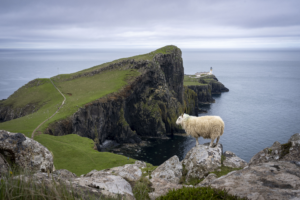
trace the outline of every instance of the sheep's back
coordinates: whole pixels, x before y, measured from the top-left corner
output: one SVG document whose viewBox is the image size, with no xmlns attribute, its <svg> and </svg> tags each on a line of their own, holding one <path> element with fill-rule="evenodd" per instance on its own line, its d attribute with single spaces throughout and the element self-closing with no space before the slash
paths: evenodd
<svg viewBox="0 0 300 200">
<path fill-rule="evenodd" d="M 224 127 L 224 123 L 222 119 L 218 116 L 204 116 L 200 117 L 195 117 L 196 119 L 191 120 L 189 124 L 191 130 L 192 128 L 194 133 L 192 136 L 194 135 L 198 137 L 200 137 L 200 136 L 207 139 L 210 139 L 212 133 L 217 135 L 215 137 L 219 136 L 223 134 Z"/>
</svg>

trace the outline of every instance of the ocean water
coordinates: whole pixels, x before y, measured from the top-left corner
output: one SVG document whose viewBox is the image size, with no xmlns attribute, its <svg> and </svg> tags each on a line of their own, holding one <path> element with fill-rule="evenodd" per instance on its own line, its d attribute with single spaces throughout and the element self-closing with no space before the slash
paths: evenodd
<svg viewBox="0 0 300 200">
<path fill-rule="evenodd" d="M 278 141 L 285 144 L 292 134 L 300 133 L 300 51 L 295 50 L 275 51 L 244 51 L 188 50 L 182 49 L 185 74 L 193 74 L 199 71 L 208 71 L 211 66 L 215 75 L 230 91 L 219 95 L 215 95 L 216 102 L 210 105 L 203 106 L 209 113 L 199 115 L 216 115 L 221 116 L 225 123 L 225 131 L 219 142 L 223 144 L 224 151 L 229 150 L 248 162 L 256 153 Z M 141 50 L 34 50 L 0 50 L 0 99 L 5 99 L 21 86 L 33 79 L 51 77 L 58 74 L 75 72 L 89 67 L 116 59 L 146 53 L 151 50 Z M 136 151 L 131 150 L 119 152 L 127 156 L 146 161 L 155 165 L 159 165 L 171 156 L 176 155 L 182 160 L 186 154 L 195 144 L 195 138 L 177 136 L 173 136 L 168 139 L 148 139 L 149 145 Z M 199 138 L 200 144 L 211 141 Z"/>
</svg>

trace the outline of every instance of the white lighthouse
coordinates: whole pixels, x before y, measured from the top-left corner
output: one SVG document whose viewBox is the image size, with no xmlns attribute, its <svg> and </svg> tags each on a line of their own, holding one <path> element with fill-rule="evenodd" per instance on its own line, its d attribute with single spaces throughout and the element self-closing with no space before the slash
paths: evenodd
<svg viewBox="0 0 300 200">
<path fill-rule="evenodd" d="M 209 74 L 212 75 L 213 74 L 212 67 L 210 67 L 210 71 Z"/>
</svg>

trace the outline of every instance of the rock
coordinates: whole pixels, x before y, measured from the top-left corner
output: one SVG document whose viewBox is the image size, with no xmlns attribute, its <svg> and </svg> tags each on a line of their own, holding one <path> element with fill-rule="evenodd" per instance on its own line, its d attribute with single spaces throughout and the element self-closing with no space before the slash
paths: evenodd
<svg viewBox="0 0 300 200">
<path fill-rule="evenodd" d="M 10 159 L 10 161 L 23 169 L 27 169 L 34 172 L 39 171 L 44 172 L 48 172 L 46 171 L 52 172 L 53 168 L 53 157 L 50 151 L 45 147 L 36 141 L 29 138 L 20 133 L 11 133 L 7 131 L 0 130 L 0 147 L 1 151 L 4 155 L 5 158 Z"/>
<path fill-rule="evenodd" d="M 170 182 L 165 179 L 163 179 L 155 177 L 150 180 L 154 189 L 154 191 L 150 193 L 149 194 L 149 195 L 151 199 L 155 199 L 163 195 L 164 195 L 170 191 L 170 190 L 175 189 L 181 189 L 182 187 L 182 185 Z"/>
<path fill-rule="evenodd" d="M 5 159 L 3 155 L 0 154 L 0 179 L 2 176 L 2 174 L 4 174 L 8 173 L 9 167 L 9 165 Z"/>
<path fill-rule="evenodd" d="M 76 174 L 73 173 L 65 169 L 60 169 L 55 171 L 51 174 L 56 175 L 60 178 L 66 179 L 68 180 L 73 178 L 77 178 Z"/>
<path fill-rule="evenodd" d="M 95 170 L 92 171 L 86 174 L 85 177 L 93 177 L 95 178 L 100 177 L 104 175 L 117 175 L 122 177 L 130 181 L 136 181 L 140 179 L 142 175 L 142 172 L 140 168 L 145 167 L 146 165 L 146 163 L 141 161 L 136 161 L 135 164 L 127 164 L 123 166 L 111 168 L 112 169 L 107 169 L 99 171 Z"/>
<path fill-rule="evenodd" d="M 300 144 L 299 133 L 292 135 L 287 144 L 280 144 L 280 143 L 276 141 L 271 147 L 266 148 L 258 153 L 252 157 L 249 163 L 249 165 L 254 165 L 259 163 L 275 161 L 281 160 L 299 162 L 300 160 Z"/>
<path fill-rule="evenodd" d="M 127 199 L 134 199 L 131 186 L 126 180 L 119 176 L 103 174 L 102 176 L 92 177 L 85 177 L 73 179 L 72 182 L 73 184 L 77 184 L 83 187 L 84 187 L 97 190 L 107 196 L 113 196 L 119 194 L 126 196 Z"/>
<path fill-rule="evenodd" d="M 217 175 L 213 173 L 210 174 L 202 181 L 197 185 L 197 187 L 201 187 L 210 185 L 212 181 L 213 182 L 216 178 L 217 180 Z"/>
<path fill-rule="evenodd" d="M 227 158 L 223 161 L 223 165 L 228 167 L 235 168 L 243 168 L 249 165 L 247 163 L 246 161 L 242 159 L 237 156 L 233 152 L 229 151 L 225 151 L 223 155 Z"/>
<path fill-rule="evenodd" d="M 219 143 L 216 147 L 213 148 L 209 147 L 209 143 L 205 143 L 207 144 L 197 146 L 192 148 L 187 154 L 182 162 L 183 165 L 185 165 L 185 168 L 188 172 L 186 178 L 188 182 L 189 178 L 193 177 L 201 179 L 202 178 L 210 172 L 221 166 L 221 157 L 223 149 L 222 144 Z"/>
<path fill-rule="evenodd" d="M 182 165 L 179 160 L 178 156 L 175 155 L 156 168 L 152 173 L 151 175 L 153 178 L 157 178 L 164 179 L 170 182 L 178 184 L 182 176 Z"/>
<path fill-rule="evenodd" d="M 293 199 L 300 199 L 300 167 L 290 162 L 282 161 L 275 161 L 277 162 L 260 163 L 246 168 L 238 171 L 234 171 L 213 181 L 210 185 L 215 188 L 224 189 L 229 190 L 229 193 L 233 195 L 237 195 L 241 197 L 246 197 L 252 200 L 263 200 L 276 199 L 280 200 Z"/>
</svg>

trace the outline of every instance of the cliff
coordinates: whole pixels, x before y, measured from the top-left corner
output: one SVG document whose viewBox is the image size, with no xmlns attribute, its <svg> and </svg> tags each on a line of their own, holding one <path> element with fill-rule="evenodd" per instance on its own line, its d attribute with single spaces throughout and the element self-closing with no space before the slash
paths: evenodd
<svg viewBox="0 0 300 200">
<path fill-rule="evenodd" d="M 214 75 L 205 76 L 198 78 L 197 78 L 193 76 L 185 75 L 184 82 L 185 85 L 196 93 L 198 97 L 198 103 L 214 103 L 215 101 L 212 97 L 213 94 L 220 94 L 223 92 L 227 92 L 230 90 L 227 88 L 220 82 L 218 80 Z"/>
<path fill-rule="evenodd" d="M 120 60 L 100 69 L 101 73 L 112 70 L 137 70 L 140 74 L 133 78 L 122 90 L 91 102 L 79 108 L 77 112 L 63 120 L 58 120 L 50 125 L 46 130 L 45 133 L 53 135 L 62 135 L 74 133 L 86 137 L 93 139 L 100 145 L 106 140 L 113 140 L 119 143 L 138 143 L 141 141 L 140 136 L 154 136 L 159 137 L 167 134 L 181 131 L 180 127 L 175 124 L 177 118 L 184 110 L 188 113 L 195 115 L 197 114 L 197 96 L 195 92 L 183 86 L 183 77 L 184 73 L 183 64 L 181 56 L 181 50 L 176 47 L 172 46 L 164 53 L 157 53 L 153 55 L 152 59 L 134 59 L 130 58 Z M 96 70 L 80 75 L 83 76 L 93 76 L 100 72 Z"/>
</svg>

